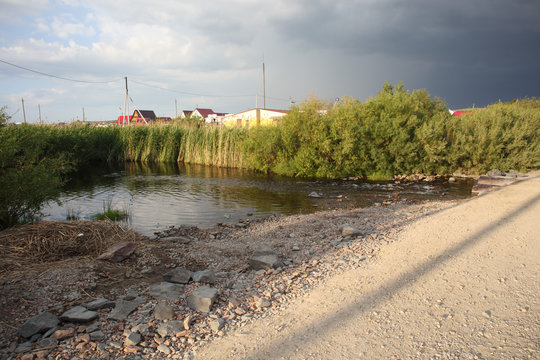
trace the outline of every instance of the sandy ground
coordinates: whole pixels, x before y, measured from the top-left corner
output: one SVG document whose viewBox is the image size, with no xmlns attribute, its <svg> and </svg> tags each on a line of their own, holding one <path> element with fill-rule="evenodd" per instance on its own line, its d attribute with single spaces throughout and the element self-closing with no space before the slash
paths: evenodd
<svg viewBox="0 0 540 360">
<path fill-rule="evenodd" d="M 536 177 L 461 203 L 408 224 L 398 235 L 399 240 L 383 247 L 374 259 L 364 266 L 330 277 L 307 293 L 295 299 L 285 308 L 249 323 L 214 340 L 197 351 L 196 359 L 440 359 L 540 359 L 539 273 L 540 265 L 540 178 Z"/>
</svg>

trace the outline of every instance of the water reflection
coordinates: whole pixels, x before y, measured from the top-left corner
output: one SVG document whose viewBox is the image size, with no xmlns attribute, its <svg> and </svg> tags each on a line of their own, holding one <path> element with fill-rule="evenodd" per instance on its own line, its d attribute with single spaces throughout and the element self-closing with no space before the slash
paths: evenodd
<svg viewBox="0 0 540 360">
<path fill-rule="evenodd" d="M 404 184 L 333 181 L 310 181 L 258 174 L 241 170 L 192 165 L 127 163 L 121 165 L 82 169 L 63 189 L 60 205 L 53 203 L 48 204 L 44 211 L 48 220 L 65 220 L 68 213 L 74 213 L 87 220 L 103 209 L 104 204 L 111 200 L 113 207 L 129 211 L 129 224 L 138 231 L 148 234 L 161 230 L 171 225 L 195 225 L 203 227 L 212 226 L 219 222 L 232 222 L 244 219 L 250 214 L 254 217 L 264 217 L 275 213 L 288 214 L 313 212 L 323 206 L 369 206 L 399 192 L 401 198 L 430 199 L 445 197 L 457 198 L 469 196 L 472 182 Z M 324 194 L 325 200 L 316 200 L 306 197 L 312 190 Z"/>
</svg>

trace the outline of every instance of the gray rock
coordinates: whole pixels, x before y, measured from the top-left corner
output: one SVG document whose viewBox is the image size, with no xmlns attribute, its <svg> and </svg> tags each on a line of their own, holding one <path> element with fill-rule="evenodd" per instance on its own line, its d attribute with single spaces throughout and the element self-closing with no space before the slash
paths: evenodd
<svg viewBox="0 0 540 360">
<path fill-rule="evenodd" d="M 108 317 L 109 318 L 115 320 L 125 320 L 132 312 L 136 310 L 140 303 L 136 300 L 130 301 L 123 300 L 119 300 L 116 304 L 115 308 L 111 312 Z"/>
<path fill-rule="evenodd" d="M 186 237 L 182 237 L 178 236 L 180 237 L 167 237 L 160 239 L 163 241 L 168 241 L 175 242 L 181 244 L 187 244 L 191 243 L 191 239 L 190 239 Z"/>
<path fill-rule="evenodd" d="M 44 338 L 46 339 L 42 339 L 37 342 L 37 349 L 49 348 L 53 348 L 57 346 L 59 342 L 57 339 L 53 338 Z"/>
<path fill-rule="evenodd" d="M 308 196 L 310 198 L 322 198 L 322 194 L 318 193 L 314 191 L 315 192 L 311 192 Z"/>
<path fill-rule="evenodd" d="M 175 315 L 174 312 L 173 307 L 169 305 L 166 301 L 161 301 L 155 306 L 154 311 L 154 315 L 155 319 L 160 320 L 169 320 L 173 319 Z"/>
<path fill-rule="evenodd" d="M 32 350 L 32 342 L 28 341 L 18 345 L 15 350 L 16 353 L 23 353 L 28 352 Z"/>
<path fill-rule="evenodd" d="M 61 317 L 62 320 L 71 322 L 84 323 L 89 322 L 99 317 L 99 313 L 92 311 L 88 310 L 82 306 L 77 306 L 70 309 L 62 314 Z"/>
<path fill-rule="evenodd" d="M 124 342 L 124 346 L 134 346 L 138 345 L 142 340 L 142 336 L 139 333 L 131 332 L 126 338 Z"/>
<path fill-rule="evenodd" d="M 43 338 L 47 338 L 52 336 L 55 332 L 57 329 L 58 331 L 58 327 L 55 327 L 48 330 L 48 331 L 43 334 Z"/>
<path fill-rule="evenodd" d="M 249 262 L 253 269 L 257 270 L 266 269 L 277 268 L 283 265 L 279 258 L 278 254 L 269 246 L 263 244 L 258 247 L 253 254 L 249 260 Z"/>
<path fill-rule="evenodd" d="M 99 260 L 107 260 L 113 262 L 120 262 L 124 260 L 128 257 L 134 252 L 136 247 L 136 243 L 132 242 L 122 242 L 115 244 L 104 253 L 97 258 Z"/>
<path fill-rule="evenodd" d="M 216 277 L 213 271 L 206 269 L 208 270 L 198 271 L 193 274 L 193 281 L 196 282 L 202 282 L 206 283 L 213 284 L 216 282 Z"/>
<path fill-rule="evenodd" d="M 179 267 L 170 271 L 163 275 L 163 280 L 166 282 L 176 283 L 183 284 L 187 284 L 190 280 L 192 278 L 193 274 L 192 272 L 186 269 Z"/>
<path fill-rule="evenodd" d="M 100 298 L 100 299 L 95 300 L 84 305 L 88 310 L 92 310 L 92 311 L 109 308 L 114 308 L 115 306 L 115 302 L 104 298 Z"/>
<path fill-rule="evenodd" d="M 148 335 L 149 331 L 149 327 L 150 328 L 148 324 L 138 324 L 132 328 L 132 332 L 137 332 L 141 334 L 142 335 Z"/>
<path fill-rule="evenodd" d="M 95 331 L 99 330 L 100 326 L 101 325 L 97 322 L 94 322 L 94 323 L 88 326 L 85 330 L 86 333 L 91 333 Z"/>
<path fill-rule="evenodd" d="M 361 236 L 362 234 L 363 233 L 359 230 L 349 225 L 345 225 L 341 228 L 342 236 L 344 237 L 357 236 Z"/>
<path fill-rule="evenodd" d="M 219 318 L 210 322 L 210 328 L 213 332 L 217 332 L 221 330 L 224 326 L 225 324 L 225 320 L 221 318 Z"/>
<path fill-rule="evenodd" d="M 497 169 L 492 169 L 485 174 L 488 176 L 504 176 L 507 175 L 503 172 Z"/>
<path fill-rule="evenodd" d="M 163 337 L 170 336 L 175 336 L 175 335 L 184 331 L 184 326 L 183 321 L 175 320 L 174 321 L 170 321 L 159 325 L 156 331 L 159 335 Z"/>
<path fill-rule="evenodd" d="M 168 355 L 172 352 L 171 351 L 165 344 L 160 344 L 157 348 L 157 350 L 167 355 Z"/>
<path fill-rule="evenodd" d="M 48 312 L 44 312 L 29 319 L 18 329 L 18 333 L 25 338 L 29 338 L 36 334 L 39 334 L 57 326 L 59 323 L 59 319 L 54 315 Z"/>
<path fill-rule="evenodd" d="M 105 334 L 101 331 L 94 331 L 89 334 L 92 341 L 101 341 L 105 339 Z"/>
<path fill-rule="evenodd" d="M 184 285 L 167 282 L 160 282 L 162 283 L 152 284 L 149 289 L 150 295 L 156 299 L 174 300 L 179 299 L 184 297 Z"/>
<path fill-rule="evenodd" d="M 194 310 L 202 312 L 209 312 L 212 306 L 216 299 L 218 291 L 212 287 L 203 286 L 194 290 L 189 296 L 187 300 L 188 307 Z"/>
</svg>

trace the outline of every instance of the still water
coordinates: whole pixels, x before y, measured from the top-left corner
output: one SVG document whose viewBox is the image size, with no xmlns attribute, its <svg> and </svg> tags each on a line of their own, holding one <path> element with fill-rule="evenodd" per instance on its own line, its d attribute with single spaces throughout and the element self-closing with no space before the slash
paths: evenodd
<svg viewBox="0 0 540 360">
<path fill-rule="evenodd" d="M 113 208 L 128 211 L 129 217 L 126 223 L 139 232 L 149 235 L 173 225 L 195 225 L 201 227 L 210 227 L 220 223 L 233 223 L 246 218 L 254 219 L 267 217 L 273 214 L 291 214 L 308 213 L 323 209 L 348 206 L 365 207 L 381 202 L 398 193 L 400 199 L 427 200 L 464 198 L 470 196 L 473 182 L 462 180 L 453 183 L 443 182 L 404 184 L 396 184 L 388 182 L 334 181 L 320 181 L 273 176 L 235 169 L 227 169 L 194 165 L 125 163 L 117 166 L 81 169 L 63 189 L 59 203 L 51 202 L 44 207 L 45 220 L 66 220 L 69 214 L 74 215 L 81 219 L 90 219 L 110 203 Z M 314 199 L 306 196 L 314 191 L 323 195 L 323 199 Z"/>
</svg>

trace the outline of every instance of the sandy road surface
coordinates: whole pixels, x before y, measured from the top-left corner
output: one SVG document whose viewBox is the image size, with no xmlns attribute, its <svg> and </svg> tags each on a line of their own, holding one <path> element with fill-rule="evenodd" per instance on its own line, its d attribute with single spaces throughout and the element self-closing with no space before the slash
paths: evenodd
<svg viewBox="0 0 540 360">
<path fill-rule="evenodd" d="M 540 178 L 536 177 L 501 189 L 424 218 L 403 229 L 398 241 L 383 247 L 374 262 L 331 278 L 304 296 L 293 301 L 288 308 L 253 322 L 210 343 L 197 353 L 196 359 L 419 359 L 540 359 L 540 284 L 539 280 L 540 258 Z"/>
</svg>

